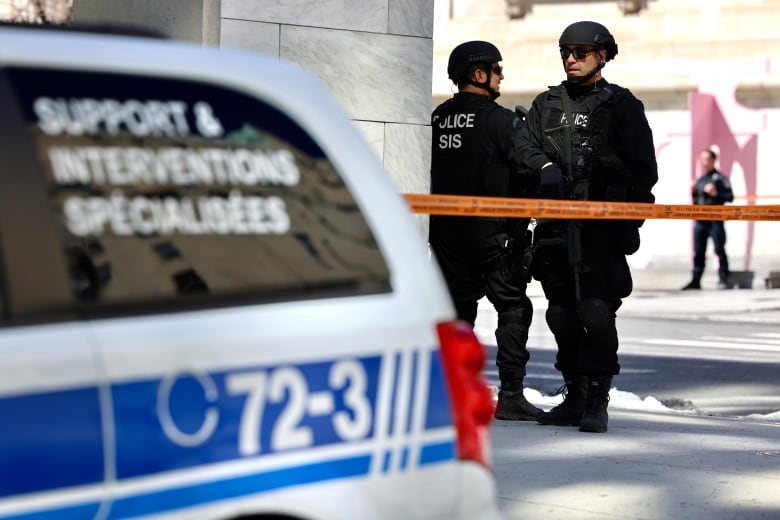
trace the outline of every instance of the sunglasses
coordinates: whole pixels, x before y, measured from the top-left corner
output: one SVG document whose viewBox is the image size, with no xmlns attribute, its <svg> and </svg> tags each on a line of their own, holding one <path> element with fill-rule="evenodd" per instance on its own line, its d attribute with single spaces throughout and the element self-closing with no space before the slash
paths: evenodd
<svg viewBox="0 0 780 520">
<path fill-rule="evenodd" d="M 503 67 L 501 66 L 495 66 L 491 68 L 492 72 L 498 75 L 501 75 L 503 70 Z"/>
<path fill-rule="evenodd" d="M 586 48 L 578 47 L 571 49 L 564 47 L 560 47 L 560 53 L 562 60 L 568 59 L 569 55 L 573 55 L 575 59 L 584 59 L 590 52 L 594 52 L 598 49 L 592 48 Z"/>
</svg>

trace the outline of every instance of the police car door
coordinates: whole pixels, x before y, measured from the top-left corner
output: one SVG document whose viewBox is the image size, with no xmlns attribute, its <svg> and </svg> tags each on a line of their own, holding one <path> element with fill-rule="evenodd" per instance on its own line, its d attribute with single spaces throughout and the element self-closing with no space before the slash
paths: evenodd
<svg viewBox="0 0 780 520">
<path fill-rule="evenodd" d="M 0 154 L 3 166 L 0 170 L 0 518 L 10 518 L 44 510 L 77 517 L 93 517 L 99 514 L 105 493 L 103 483 L 110 454 L 104 450 L 111 431 L 103 421 L 108 401 L 100 380 L 96 350 L 72 306 L 72 280 L 83 280 L 84 271 L 77 266 L 77 251 L 64 252 L 56 235 L 41 181 L 34 150 L 9 79 L 11 71 L 0 69 Z"/>
</svg>

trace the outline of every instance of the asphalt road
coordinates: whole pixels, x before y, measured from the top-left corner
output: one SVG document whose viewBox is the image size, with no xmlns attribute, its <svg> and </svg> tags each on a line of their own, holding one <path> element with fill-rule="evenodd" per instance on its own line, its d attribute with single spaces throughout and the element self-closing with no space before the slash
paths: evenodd
<svg viewBox="0 0 780 520">
<path fill-rule="evenodd" d="M 676 294 L 656 295 L 669 301 L 668 306 L 662 301 L 653 301 L 657 307 L 665 308 L 669 312 L 628 312 L 629 316 L 618 315 L 621 373 L 613 379 L 613 386 L 643 398 L 653 396 L 671 408 L 692 408 L 704 414 L 731 417 L 778 412 L 780 405 L 780 321 L 745 322 L 734 319 L 736 314 L 744 311 L 737 307 L 730 313 L 696 315 L 679 313 L 676 318 L 673 306 L 687 303 L 675 301 Z M 531 354 L 525 385 L 553 395 L 562 383 L 560 375 L 554 368 L 555 342 L 544 321 L 545 301 L 540 297 L 534 297 L 535 314 L 528 343 Z M 486 377 L 491 384 L 497 385 L 498 379 L 494 363 L 496 351 L 495 342 L 492 332 L 495 327 L 492 308 L 488 305 L 481 305 L 476 332 L 487 348 Z M 725 298 L 729 295 L 716 295 Z"/>
</svg>

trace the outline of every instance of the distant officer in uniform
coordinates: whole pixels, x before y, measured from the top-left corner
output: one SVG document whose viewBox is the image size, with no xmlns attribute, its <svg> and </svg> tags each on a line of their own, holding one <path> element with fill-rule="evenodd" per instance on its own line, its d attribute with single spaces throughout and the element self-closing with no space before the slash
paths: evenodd
<svg viewBox="0 0 780 520">
<path fill-rule="evenodd" d="M 618 48 L 614 38 L 603 25 L 589 20 L 569 25 L 560 36 L 559 47 L 566 80 L 537 96 L 520 131 L 520 152 L 523 165 L 531 173 L 538 174 L 540 197 L 557 199 L 580 200 L 654 202 L 651 187 L 657 182 L 657 167 L 652 136 L 642 103 L 626 89 L 607 82 L 602 76 L 602 67 L 617 54 Z M 616 313 L 624 298 L 632 292 L 632 278 L 625 256 L 638 250 L 640 221 L 594 220 L 538 220 L 534 232 L 533 276 L 540 281 L 548 302 L 546 320 L 559 346 L 555 366 L 562 374 L 566 389 L 564 401 L 550 411 L 538 414 L 537 421 L 543 424 L 579 426 L 582 432 L 606 432 L 608 423 L 607 406 L 612 377 L 619 373 Z"/>
<path fill-rule="evenodd" d="M 693 241 L 694 251 L 692 280 L 681 290 L 690 290 L 701 289 L 701 279 L 705 269 L 706 257 L 706 249 L 708 238 L 712 238 L 714 251 L 719 261 L 718 272 L 719 278 L 718 289 L 728 289 L 729 267 L 728 258 L 725 250 L 726 236 L 724 221 L 695 221 L 693 235 Z M 715 167 L 717 153 L 711 149 L 701 150 L 699 161 L 703 174 L 691 185 L 691 197 L 694 205 L 722 205 L 733 200 L 733 192 L 729 179 Z"/>
<path fill-rule="evenodd" d="M 529 355 L 526 345 L 532 317 L 532 305 L 526 294 L 527 277 L 522 271 L 520 259 L 529 243 L 528 230 L 529 219 L 447 216 L 431 216 L 429 242 L 444 275 L 459 318 L 474 325 L 479 300 L 486 295 L 498 314 L 498 325 L 495 333 L 498 350 L 496 361 L 499 373 L 500 387 L 495 418 L 507 420 L 533 420 L 541 410 L 530 404 L 523 395 L 523 384 Z M 496 104 L 502 78 L 501 54 L 493 44 L 482 41 L 470 41 L 457 46 L 451 53 L 448 64 L 448 76 L 459 89 L 455 96 L 436 108 L 432 115 L 432 144 L 431 193 L 436 194 L 487 196 L 523 196 L 525 191 L 516 160 L 517 134 L 523 120 L 518 114 Z"/>
</svg>

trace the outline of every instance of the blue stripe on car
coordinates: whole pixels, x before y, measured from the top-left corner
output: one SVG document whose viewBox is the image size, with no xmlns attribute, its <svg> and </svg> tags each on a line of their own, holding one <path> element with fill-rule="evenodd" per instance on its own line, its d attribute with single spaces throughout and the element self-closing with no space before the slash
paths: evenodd
<svg viewBox="0 0 780 520">
<path fill-rule="evenodd" d="M 63 487 L 84 485 L 102 482 L 104 478 L 104 464 L 103 443 L 98 392 L 97 388 L 82 388 L 53 392 L 45 392 L 0 398 L 0 498 L 11 495 L 16 495 Z"/>
<path fill-rule="evenodd" d="M 286 468 L 217 481 L 156 491 L 150 493 L 117 499 L 112 507 L 109 519 L 118 519 L 164 511 L 249 495 L 297 485 L 326 481 L 336 479 L 367 475 L 370 467 L 371 455 L 365 454 L 356 456 Z"/>
</svg>

